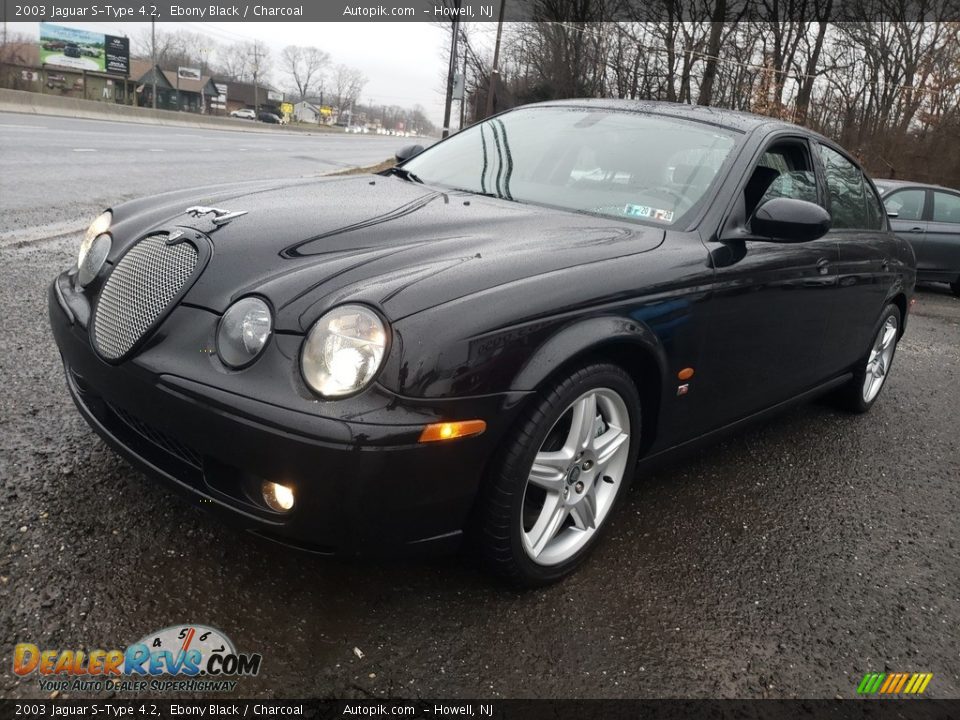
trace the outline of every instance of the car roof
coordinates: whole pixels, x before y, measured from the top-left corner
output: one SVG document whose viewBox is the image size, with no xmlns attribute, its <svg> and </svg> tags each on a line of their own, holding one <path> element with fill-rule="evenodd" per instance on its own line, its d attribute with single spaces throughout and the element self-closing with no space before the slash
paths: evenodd
<svg viewBox="0 0 960 720">
<path fill-rule="evenodd" d="M 954 192 L 958 192 L 958 190 L 941 185 L 916 181 L 896 179 L 873 178 L 875 185 L 886 190 L 902 189 L 906 187 L 925 188 L 944 190 Z"/>
<path fill-rule="evenodd" d="M 775 118 L 750 113 L 707 106 L 693 105 L 663 101 L 583 98 L 549 101 L 526 106 L 531 107 L 558 106 L 563 107 L 590 107 L 604 109 L 650 113 L 705 122 L 746 133 L 760 126 L 769 125 L 795 130 L 800 130 L 815 138 L 827 140 L 817 133 L 804 127 Z"/>
</svg>

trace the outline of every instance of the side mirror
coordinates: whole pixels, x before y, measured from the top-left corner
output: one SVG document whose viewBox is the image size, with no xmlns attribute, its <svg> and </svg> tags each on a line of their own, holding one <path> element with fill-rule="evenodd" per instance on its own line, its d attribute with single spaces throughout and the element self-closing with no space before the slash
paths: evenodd
<svg viewBox="0 0 960 720">
<path fill-rule="evenodd" d="M 421 153 L 425 149 L 422 145 L 416 144 L 411 145 L 407 145 L 396 152 L 395 156 L 397 163 L 402 163 Z"/>
<path fill-rule="evenodd" d="M 802 200 L 789 198 L 772 198 L 758 207 L 750 221 L 751 234 L 776 242 L 803 242 L 815 240 L 823 236 L 831 227 L 831 217 L 825 209 L 814 203 Z"/>
<path fill-rule="evenodd" d="M 889 218 L 893 219 L 898 218 L 899 214 L 897 211 L 889 211 L 889 209 L 886 213 L 888 217 Z"/>
</svg>

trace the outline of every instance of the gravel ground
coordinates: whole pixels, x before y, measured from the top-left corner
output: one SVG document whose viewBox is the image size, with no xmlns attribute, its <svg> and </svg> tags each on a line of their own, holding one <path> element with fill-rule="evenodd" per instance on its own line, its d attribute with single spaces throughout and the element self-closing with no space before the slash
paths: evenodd
<svg viewBox="0 0 960 720">
<path fill-rule="evenodd" d="M 822 404 L 808 405 L 638 481 L 589 564 L 567 583 L 523 595 L 501 589 L 464 559 L 382 564 L 334 561 L 293 553 L 228 528 L 145 479 L 115 455 L 89 430 L 69 400 L 45 314 L 45 283 L 74 257 L 76 237 L 0 249 L 0 304 L 3 308 L 0 428 L 0 696 L 42 697 L 34 676 L 20 681 L 11 673 L 13 644 L 30 641 L 46 648 L 116 648 L 172 623 L 199 622 L 223 629 L 242 651 L 263 653 L 262 674 L 239 684 L 240 696 L 407 697 L 851 697 L 865 671 L 933 671 L 928 697 L 960 696 L 957 626 L 960 615 L 960 551 L 958 541 L 960 454 L 960 301 L 937 286 L 921 292 L 882 399 L 868 416 L 851 417 Z"/>
</svg>

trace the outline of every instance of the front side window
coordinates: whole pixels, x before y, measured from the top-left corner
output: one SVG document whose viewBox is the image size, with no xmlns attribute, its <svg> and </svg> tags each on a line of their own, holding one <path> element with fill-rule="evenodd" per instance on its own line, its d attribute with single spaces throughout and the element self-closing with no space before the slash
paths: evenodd
<svg viewBox="0 0 960 720">
<path fill-rule="evenodd" d="M 909 189 L 893 193 L 884 199 L 884 204 L 887 212 L 896 213 L 896 220 L 919 221 L 922 217 L 926 192 L 922 189 Z"/>
<path fill-rule="evenodd" d="M 830 210 L 832 218 L 831 229 L 863 229 L 872 227 L 866 205 L 864 181 L 861 170 L 842 155 L 828 147 L 820 145 L 820 151 L 826 176 L 827 187 L 830 198 Z"/>
<path fill-rule="evenodd" d="M 939 222 L 960 224 L 960 196 L 944 192 L 934 191 L 933 215 L 931 219 L 935 222 Z"/>
<path fill-rule="evenodd" d="M 686 120 L 616 110 L 564 107 L 520 109 L 475 125 L 413 158 L 403 166 L 425 183 L 519 202 L 550 206 L 664 226 L 674 225 L 707 200 L 740 136 L 737 132 Z"/>
<path fill-rule="evenodd" d="M 744 193 L 746 213 L 748 217 L 761 205 L 768 200 L 775 198 L 792 198 L 817 203 L 817 189 L 815 176 L 806 144 L 793 141 L 786 141 L 775 144 L 763 153 L 746 186 Z"/>
</svg>

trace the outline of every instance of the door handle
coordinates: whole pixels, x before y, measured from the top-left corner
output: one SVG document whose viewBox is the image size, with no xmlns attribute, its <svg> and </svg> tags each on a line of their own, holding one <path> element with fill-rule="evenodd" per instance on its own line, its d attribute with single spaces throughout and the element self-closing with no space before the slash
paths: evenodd
<svg viewBox="0 0 960 720">
<path fill-rule="evenodd" d="M 910 228 L 909 232 L 923 232 L 925 228 L 921 227 L 914 227 Z"/>
<path fill-rule="evenodd" d="M 817 263 L 817 268 L 820 275 L 827 275 L 829 272 L 830 264 L 830 260 L 826 258 L 821 258 Z"/>
</svg>

